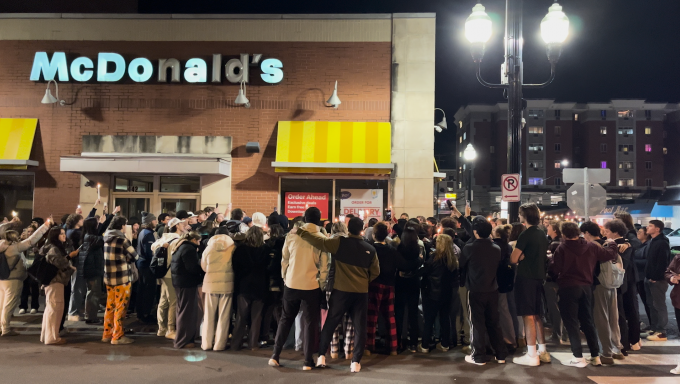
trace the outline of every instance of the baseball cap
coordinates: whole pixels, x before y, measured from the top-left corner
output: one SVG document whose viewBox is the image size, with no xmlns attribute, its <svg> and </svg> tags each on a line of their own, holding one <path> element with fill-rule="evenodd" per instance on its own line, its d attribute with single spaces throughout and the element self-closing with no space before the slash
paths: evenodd
<svg viewBox="0 0 680 384">
<path fill-rule="evenodd" d="M 179 218 L 175 217 L 170 220 L 167 225 L 168 228 L 171 228 L 175 226 L 180 223 L 184 222 L 186 220 L 180 220 Z"/>
<path fill-rule="evenodd" d="M 242 221 L 244 224 L 248 224 L 253 221 L 250 217 L 244 217 Z"/>
</svg>

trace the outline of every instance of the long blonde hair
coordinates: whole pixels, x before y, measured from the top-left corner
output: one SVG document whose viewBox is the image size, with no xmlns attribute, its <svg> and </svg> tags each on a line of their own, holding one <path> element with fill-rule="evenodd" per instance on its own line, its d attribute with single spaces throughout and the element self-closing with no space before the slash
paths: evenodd
<svg viewBox="0 0 680 384">
<path fill-rule="evenodd" d="M 445 263 L 445 265 L 451 272 L 459 268 L 458 259 L 454 253 L 454 247 L 453 240 L 450 236 L 445 234 L 437 235 L 436 244 L 436 250 L 432 261 Z"/>
</svg>

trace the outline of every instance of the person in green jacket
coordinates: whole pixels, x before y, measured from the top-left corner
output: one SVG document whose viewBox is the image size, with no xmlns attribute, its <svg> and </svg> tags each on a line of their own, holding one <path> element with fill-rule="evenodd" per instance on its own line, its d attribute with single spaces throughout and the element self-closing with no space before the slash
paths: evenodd
<svg viewBox="0 0 680 384">
<path fill-rule="evenodd" d="M 375 248 L 365 241 L 361 235 L 363 227 L 363 220 L 355 217 L 348 222 L 349 237 L 326 238 L 315 236 L 301 228 L 296 229 L 298 235 L 304 240 L 319 250 L 332 254 L 330 276 L 327 289 L 331 290 L 328 315 L 320 336 L 319 356 L 317 362 L 317 367 L 325 367 L 325 355 L 331 342 L 333 333 L 345 313 L 349 313 L 355 325 L 355 345 L 351 366 L 351 372 L 360 372 L 360 362 L 365 348 L 368 298 L 369 283 L 380 275 L 380 270 Z M 290 232 L 295 234 L 295 229 Z"/>
</svg>

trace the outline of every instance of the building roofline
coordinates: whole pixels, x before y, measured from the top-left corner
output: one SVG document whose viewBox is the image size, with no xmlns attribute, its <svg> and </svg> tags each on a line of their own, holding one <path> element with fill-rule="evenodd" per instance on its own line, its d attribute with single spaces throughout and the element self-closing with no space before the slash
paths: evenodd
<svg viewBox="0 0 680 384">
<path fill-rule="evenodd" d="M 0 19 L 159 19 L 163 20 L 174 19 L 178 20 L 197 19 L 221 19 L 225 20 L 234 19 L 303 19 L 369 19 L 414 18 L 436 18 L 436 13 L 387 13 L 345 14 L 150 14 L 128 13 L 0 13 Z"/>
</svg>

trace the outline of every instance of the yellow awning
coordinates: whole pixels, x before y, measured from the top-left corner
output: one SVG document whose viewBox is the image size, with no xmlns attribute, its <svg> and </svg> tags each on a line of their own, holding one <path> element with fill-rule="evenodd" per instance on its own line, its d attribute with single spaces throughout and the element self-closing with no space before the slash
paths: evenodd
<svg viewBox="0 0 680 384">
<path fill-rule="evenodd" d="M 37 124 L 38 119 L 26 119 L 0 118 L 0 169 L 27 169 L 28 165 L 37 166 L 39 162 L 29 160 Z"/>
<path fill-rule="evenodd" d="M 389 174 L 394 167 L 391 161 L 391 124 L 386 122 L 341 122 L 313 121 L 309 122 L 295 121 L 278 121 L 278 129 L 276 159 L 272 164 L 276 172 L 305 173 L 342 173 L 365 174 Z"/>
</svg>

